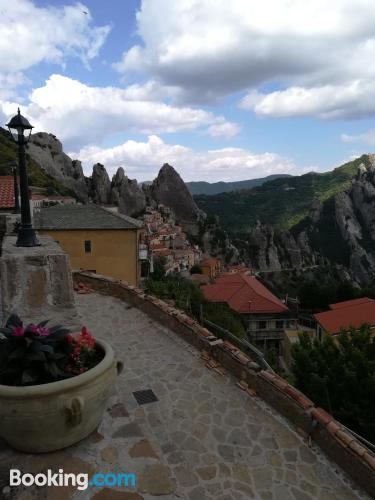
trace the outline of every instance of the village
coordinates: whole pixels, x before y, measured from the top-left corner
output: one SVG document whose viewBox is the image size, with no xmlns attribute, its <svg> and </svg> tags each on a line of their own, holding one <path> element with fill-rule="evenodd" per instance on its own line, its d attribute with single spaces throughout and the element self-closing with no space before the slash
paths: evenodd
<svg viewBox="0 0 375 500">
<path fill-rule="evenodd" d="M 135 286 L 140 286 L 153 275 L 156 263 L 161 263 L 166 277 L 177 274 L 194 283 L 200 288 L 206 301 L 213 304 L 225 304 L 241 321 L 246 332 L 246 342 L 265 352 L 272 350 L 278 356 L 280 368 L 288 373 L 292 364 L 292 348 L 299 340 L 299 336 L 302 332 L 322 342 L 326 335 L 337 337 L 342 329 L 348 325 L 359 328 L 364 321 L 371 326 L 375 326 L 375 301 L 367 297 L 330 305 L 330 310 L 308 315 L 299 309 L 298 300 L 288 297 L 277 297 L 264 285 L 255 272 L 242 264 L 226 265 L 218 258 L 205 254 L 199 246 L 191 243 L 182 226 L 178 224 L 170 207 L 160 203 L 157 207 L 148 207 L 138 220 L 119 213 L 117 206 L 80 205 L 73 196 L 48 195 L 38 188 L 31 188 L 29 197 L 35 226 L 40 234 L 52 236 L 69 255 L 73 269 L 91 272 L 123 280 Z M 14 180 L 12 176 L 1 176 L 0 181 L 0 211 L 11 214 L 15 210 Z M 219 324 L 205 326 L 222 329 L 222 335 L 232 335 Z M 202 308 L 201 321 L 205 322 Z"/>
</svg>

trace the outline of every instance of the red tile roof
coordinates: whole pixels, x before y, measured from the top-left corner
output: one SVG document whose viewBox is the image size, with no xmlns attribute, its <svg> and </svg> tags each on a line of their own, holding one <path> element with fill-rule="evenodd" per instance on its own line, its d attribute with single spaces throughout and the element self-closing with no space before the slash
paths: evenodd
<svg viewBox="0 0 375 500">
<path fill-rule="evenodd" d="M 206 299 L 212 302 L 226 302 L 230 308 L 240 313 L 248 313 L 261 314 L 259 313 L 272 314 L 285 313 L 290 310 L 274 295 L 253 276 L 239 273 L 223 275 L 219 277 L 210 285 L 203 286 L 202 289 Z"/>
<path fill-rule="evenodd" d="M 366 297 L 364 298 L 330 305 L 332 310 L 316 314 L 314 316 L 316 320 L 327 333 L 334 334 L 339 333 L 341 329 L 351 327 L 358 328 L 363 324 L 367 324 L 371 326 L 375 326 L 375 301 Z"/>
<path fill-rule="evenodd" d="M 14 181 L 13 176 L 0 176 L 0 208 L 14 208 Z"/>
<path fill-rule="evenodd" d="M 356 306 L 360 304 L 365 303 L 372 302 L 373 300 L 367 297 L 363 297 L 361 298 L 355 299 L 341 302 L 332 304 L 329 305 L 329 308 L 333 310 L 340 309 L 346 307 Z"/>
</svg>

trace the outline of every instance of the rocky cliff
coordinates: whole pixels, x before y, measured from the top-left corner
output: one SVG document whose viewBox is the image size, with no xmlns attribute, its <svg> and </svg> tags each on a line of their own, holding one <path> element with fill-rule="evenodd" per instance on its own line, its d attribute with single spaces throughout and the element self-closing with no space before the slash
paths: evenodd
<svg viewBox="0 0 375 500">
<path fill-rule="evenodd" d="M 161 168 L 157 177 L 148 188 L 151 198 L 160 203 L 172 208 L 177 219 L 181 221 L 195 222 L 199 216 L 200 210 L 199 210 L 183 180 L 173 167 L 166 163 Z"/>
<path fill-rule="evenodd" d="M 271 226 L 258 223 L 250 228 L 246 236 L 233 240 L 239 249 L 242 259 L 254 268 L 263 271 L 272 271 L 318 267 L 324 265 L 340 266 L 352 280 L 360 284 L 367 284 L 375 279 L 375 155 L 368 155 L 367 165 L 360 164 L 357 175 L 346 189 L 324 201 L 313 200 L 308 216 L 288 231 L 280 231 Z"/>
<path fill-rule="evenodd" d="M 30 157 L 38 164 L 52 177 L 72 190 L 81 201 L 88 202 L 88 189 L 80 161 L 72 159 L 63 152 L 62 144 L 54 135 L 46 133 L 36 133 L 31 136 L 27 151 Z"/>
</svg>

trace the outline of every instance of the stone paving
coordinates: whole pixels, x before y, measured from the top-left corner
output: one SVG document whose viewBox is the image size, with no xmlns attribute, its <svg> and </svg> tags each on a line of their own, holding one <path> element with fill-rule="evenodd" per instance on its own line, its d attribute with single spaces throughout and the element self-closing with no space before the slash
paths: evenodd
<svg viewBox="0 0 375 500">
<path fill-rule="evenodd" d="M 208 500 L 262 499 L 267 500 L 320 500 L 369 499 L 347 477 L 314 446 L 310 449 L 302 438 L 277 414 L 261 400 L 249 396 L 240 389 L 233 378 L 208 369 L 197 351 L 188 345 L 175 334 L 154 321 L 142 312 L 115 298 L 95 294 L 75 296 L 82 323 L 87 325 L 95 335 L 109 341 L 125 365 L 101 425 L 95 433 L 77 445 L 56 453 L 36 456 L 17 454 L 4 445 L 0 450 L 0 485 L 3 489 L 3 497 L 20 500 L 45 499 L 146 500 L 157 498 L 165 499 Z M 10 464 L 39 471 L 48 468 L 62 468 L 67 472 L 134 472 L 139 476 L 136 489 L 93 488 L 84 492 L 66 488 L 9 491 L 6 484 Z M 132 392 L 152 388 L 159 401 L 139 406 Z"/>
</svg>

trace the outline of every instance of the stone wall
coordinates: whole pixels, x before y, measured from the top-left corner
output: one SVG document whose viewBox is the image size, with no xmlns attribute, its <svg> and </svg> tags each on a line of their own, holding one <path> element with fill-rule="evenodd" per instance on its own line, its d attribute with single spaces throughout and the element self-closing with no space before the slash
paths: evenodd
<svg viewBox="0 0 375 500">
<path fill-rule="evenodd" d="M 15 312 L 30 322 L 53 317 L 55 321 L 60 319 L 73 326 L 75 315 L 73 287 L 69 258 L 52 238 L 39 236 L 40 246 L 30 248 L 28 247 L 16 247 L 16 236 L 5 236 L 2 245 L 2 255 L 0 259 L 0 321 L 3 322 L 11 312 Z"/>
<path fill-rule="evenodd" d="M 366 448 L 338 422 L 321 408 L 316 408 L 308 398 L 276 374 L 263 370 L 246 355 L 232 344 L 215 337 L 212 333 L 181 311 L 154 297 L 146 294 L 140 289 L 114 279 L 88 273 L 74 272 L 74 280 L 88 285 L 98 292 L 116 297 L 129 303 L 138 308 L 185 339 L 190 344 L 202 351 L 207 358 L 216 360 L 226 369 L 239 380 L 239 386 L 252 397 L 256 394 L 267 402 L 294 425 L 299 432 L 315 441 L 327 455 L 339 465 L 365 490 L 372 496 L 375 490 L 375 455 Z"/>
</svg>

